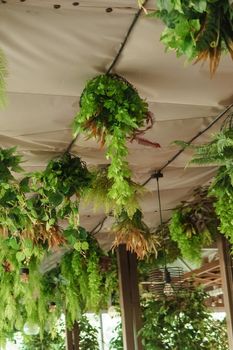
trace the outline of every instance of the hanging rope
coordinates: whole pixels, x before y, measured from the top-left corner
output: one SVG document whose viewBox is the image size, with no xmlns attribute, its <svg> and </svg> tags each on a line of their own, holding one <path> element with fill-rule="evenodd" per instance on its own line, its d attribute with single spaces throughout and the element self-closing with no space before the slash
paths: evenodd
<svg viewBox="0 0 233 350">
<path fill-rule="evenodd" d="M 156 171 L 153 176 L 156 180 L 157 184 L 157 189 L 158 203 L 159 211 L 160 223 L 163 239 L 163 244 L 164 262 L 164 266 L 166 270 L 166 256 L 165 241 L 164 230 L 163 221 L 162 212 L 161 199 L 160 190 L 159 179 L 163 177 L 163 173 L 162 175 L 161 171 Z"/>
<path fill-rule="evenodd" d="M 127 32 L 124 40 L 121 45 L 119 50 L 113 61 L 109 67 L 106 74 L 110 74 L 110 73 L 113 69 L 117 63 L 124 48 L 125 47 L 130 35 L 136 24 L 142 12 L 143 12 L 148 1 L 149 0 L 145 0 L 141 7 L 140 8 L 135 15 L 133 20 Z"/>
</svg>

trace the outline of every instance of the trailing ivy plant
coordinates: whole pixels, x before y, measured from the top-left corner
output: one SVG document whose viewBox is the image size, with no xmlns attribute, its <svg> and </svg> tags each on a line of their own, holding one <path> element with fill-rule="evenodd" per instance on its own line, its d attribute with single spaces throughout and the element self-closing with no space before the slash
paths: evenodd
<svg viewBox="0 0 233 350">
<path fill-rule="evenodd" d="M 39 218 L 40 221 L 45 222 L 46 227 L 50 228 L 59 225 L 59 220 L 67 220 L 69 227 L 77 229 L 79 225 L 79 207 L 80 199 L 85 189 L 90 184 L 90 174 L 84 162 L 78 157 L 73 156 L 66 152 L 62 157 L 50 161 L 44 171 L 34 173 L 28 178 L 32 191 L 37 194 L 30 199 L 30 203 L 34 209 L 35 219 Z"/>
<path fill-rule="evenodd" d="M 20 240 L 28 239 L 38 246 L 43 246 L 45 250 L 53 248 L 68 243 L 73 245 L 78 237 L 75 236 L 79 228 L 79 206 L 80 200 L 86 188 L 90 183 L 91 176 L 85 164 L 79 157 L 75 157 L 70 154 L 66 153 L 61 157 L 50 161 L 45 170 L 27 175 L 19 182 L 13 177 L 12 172 L 23 171 L 20 166 L 21 161 L 21 157 L 17 155 L 14 148 L 0 151 L 0 173 L 2 180 L 0 184 L 0 233 L 5 236 L 12 236 L 16 237 Z M 60 220 L 69 232 L 66 236 L 60 226 Z M 74 236 L 70 237 L 73 231 Z"/>
<path fill-rule="evenodd" d="M 143 259 L 145 256 L 153 253 L 156 254 L 160 245 L 160 242 L 155 232 L 151 232 L 150 228 L 143 221 L 143 216 L 141 211 L 137 210 L 131 219 L 126 212 L 122 212 L 116 219 L 116 221 L 112 228 L 115 235 L 115 239 L 113 245 L 113 249 L 121 244 L 126 244 L 126 248 L 128 251 L 135 252 L 139 259 Z"/>
<path fill-rule="evenodd" d="M 151 15 L 154 17 L 159 18 L 165 23 L 166 27 L 161 36 L 161 40 L 164 44 L 167 50 L 175 50 L 178 56 L 185 55 L 189 61 L 199 62 L 209 59 L 211 76 L 215 73 L 219 63 L 222 52 L 228 51 L 233 59 L 233 9 L 230 5 L 228 0 L 201 0 L 196 1 L 190 0 L 167 0 L 169 1 L 158 0 L 156 3 L 158 10 Z"/>
<path fill-rule="evenodd" d="M 81 227 L 79 238 L 74 245 L 74 249 L 66 253 L 62 258 L 60 264 L 50 271 L 46 272 L 43 276 L 43 284 L 47 292 L 47 304 L 50 302 L 54 303 L 59 314 L 65 311 L 67 324 L 68 328 L 72 328 L 74 322 L 79 320 L 82 314 L 88 311 L 97 312 L 102 308 L 106 308 L 110 296 L 117 287 L 117 277 L 116 266 L 114 256 L 105 254 L 99 246 L 96 240 L 87 232 Z"/>
<path fill-rule="evenodd" d="M 201 249 L 210 245 L 214 240 L 218 231 L 218 227 L 219 221 L 214 209 L 215 197 L 208 197 L 208 188 L 204 187 L 195 190 L 193 196 L 193 200 L 184 203 L 173 212 L 169 226 L 171 238 L 173 240 L 177 243 L 183 257 L 189 260 L 197 262 L 201 262 Z"/>
<path fill-rule="evenodd" d="M 95 240 L 89 238 L 89 245 L 85 251 L 77 246 L 75 246 L 76 249 L 64 256 L 61 262 L 61 267 L 60 274 L 61 282 L 60 286 L 65 306 L 68 325 L 69 327 L 86 311 L 92 311 L 97 312 L 102 308 L 106 307 L 110 296 L 117 287 L 117 277 L 115 265 L 111 263 L 108 267 L 101 265 L 105 256 Z"/>
<path fill-rule="evenodd" d="M 149 113 L 147 103 L 141 99 L 134 87 L 121 77 L 110 74 L 108 75 L 101 75 L 96 77 L 88 82 L 80 98 L 80 112 L 76 115 L 73 125 L 74 134 L 77 135 L 83 133 L 89 138 L 95 137 L 100 143 L 103 148 L 105 144 L 107 148 L 106 155 L 107 159 L 110 159 L 111 163 L 108 168 L 108 178 L 111 183 L 111 187 L 108 192 L 108 196 L 109 200 L 115 201 L 118 208 L 127 210 L 128 203 L 135 194 L 135 187 L 131 185 L 130 179 L 131 173 L 127 160 L 128 150 L 126 143 L 128 139 L 132 140 L 137 138 L 139 134 L 144 132 L 151 127 L 153 123 L 151 114 Z M 143 126 L 145 130 L 140 130 Z M 160 145 L 155 144 L 156 148 Z"/>
</svg>

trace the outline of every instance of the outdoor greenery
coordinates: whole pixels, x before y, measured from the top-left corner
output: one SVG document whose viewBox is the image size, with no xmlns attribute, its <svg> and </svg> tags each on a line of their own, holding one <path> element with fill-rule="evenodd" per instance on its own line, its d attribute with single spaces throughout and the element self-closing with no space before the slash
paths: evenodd
<svg viewBox="0 0 233 350">
<path fill-rule="evenodd" d="M 65 339 L 65 328 L 63 327 L 59 327 L 59 329 L 57 329 L 53 330 L 53 335 L 51 332 L 47 332 L 45 331 L 43 340 L 40 337 L 40 335 L 35 335 L 31 336 L 23 335 L 23 341 L 21 347 L 20 345 L 20 350 L 66 350 Z"/>
<path fill-rule="evenodd" d="M 229 350 L 228 344 L 226 322 L 214 320 L 210 311 L 205 305 L 206 294 L 198 289 L 190 291 L 184 290 L 172 296 L 164 296 L 157 299 L 153 298 L 147 299 L 142 302 L 143 326 L 139 334 L 142 338 L 143 346 L 145 350 L 202 350 Z M 122 328 L 120 323 L 115 329 L 115 333 L 110 343 L 110 350 L 123 350 Z"/>
<path fill-rule="evenodd" d="M 1 254 L 5 253 L 1 260 L 0 283 L 0 326 L 3 334 L 8 334 L 12 330 L 22 330 L 25 323 L 40 325 L 40 335 L 45 336 L 44 331 L 52 331 L 54 325 L 62 313 L 66 313 L 67 326 L 71 328 L 75 321 L 80 319 L 84 312 L 91 310 L 97 312 L 101 308 L 107 307 L 110 296 L 117 288 L 116 268 L 109 255 L 110 264 L 103 263 L 106 256 L 98 246 L 97 242 L 85 232 L 87 245 L 75 243 L 75 249 L 69 251 L 63 256 L 59 265 L 53 269 L 43 273 L 39 271 L 41 261 L 37 256 L 31 255 L 29 263 L 22 265 L 21 261 L 16 259 L 17 250 L 1 246 Z M 27 268 L 22 270 L 20 266 L 27 266 Z M 6 339 L 1 339 L 3 345 Z M 6 242 L 3 238 L 1 243 Z"/>
<path fill-rule="evenodd" d="M 120 216 L 116 218 L 116 221 L 112 228 L 115 235 L 115 239 L 112 247 L 116 247 L 122 244 L 126 244 L 126 249 L 132 252 L 136 252 L 138 258 L 141 259 L 145 258 L 146 255 L 154 253 L 156 255 L 158 249 L 160 245 L 160 241 L 154 232 L 151 232 L 150 228 L 143 222 L 143 216 L 141 211 L 137 210 L 131 219 L 126 212 L 122 212 Z"/>
<path fill-rule="evenodd" d="M 29 336 L 23 335 L 23 343 L 19 350 L 66 350 L 65 331 L 65 324 L 60 322 L 55 328 L 52 333 L 47 332 L 45 331 L 44 337 L 42 340 L 39 335 L 33 336 Z M 84 314 L 78 322 L 79 327 L 80 335 L 79 333 L 80 339 L 80 350 L 99 350 L 98 337 L 98 330 L 91 325 L 87 317 Z"/>
<path fill-rule="evenodd" d="M 233 189 L 233 134 L 232 115 L 229 115 L 224 122 L 220 132 L 213 136 L 211 141 L 205 144 L 196 146 L 191 146 L 194 150 L 194 154 L 191 163 L 203 165 L 217 165 L 219 168 L 213 182 L 209 188 L 209 196 L 215 199 L 213 204 L 219 221 L 218 226 L 219 232 L 223 234 L 233 243 L 233 223 L 232 221 L 233 205 L 232 197 Z M 184 147 L 189 146 L 184 143 L 178 143 Z"/>
<path fill-rule="evenodd" d="M 126 144 L 127 140 L 133 140 L 152 126 L 153 122 L 152 116 L 149 112 L 147 103 L 141 99 L 134 87 L 121 77 L 110 74 L 108 75 L 100 75 L 91 80 L 87 83 L 80 99 L 80 112 L 76 115 L 73 125 L 74 134 L 77 135 L 83 133 L 89 138 L 93 137 L 97 139 L 102 147 L 107 145 L 106 156 L 111 162 L 107 169 L 107 176 L 109 180 L 107 196 L 110 200 L 115 202 L 115 208 L 119 214 L 123 209 L 127 210 L 129 203 L 129 210 L 128 215 L 132 216 L 136 209 L 132 207 L 132 197 L 134 197 L 135 187 L 131 180 L 131 172 L 127 161 L 128 149 Z M 160 147 L 156 143 L 154 147 Z M 145 127 L 144 131 L 139 129 Z"/>
<path fill-rule="evenodd" d="M 233 224 L 232 220 L 233 214 L 233 187 L 232 174 L 230 175 L 226 167 L 220 167 L 217 175 L 213 184 L 210 189 L 210 193 L 216 197 L 215 210 L 217 214 L 220 221 L 219 227 L 219 231 L 226 236 L 226 237 L 230 242 L 232 246 L 233 242 Z"/>
<path fill-rule="evenodd" d="M 205 305 L 205 293 L 198 290 L 191 291 L 183 291 L 173 296 L 161 298 L 157 300 L 153 299 L 145 302 L 143 314 L 144 324 L 141 333 L 145 350 L 194 350 L 198 349 L 209 350 L 229 350 L 228 346 L 226 326 L 219 321 L 215 321 Z"/>
<path fill-rule="evenodd" d="M 116 288 L 116 270 L 115 265 L 110 263 L 107 269 L 101 265 L 106 255 L 100 248 L 96 240 L 83 228 L 79 226 L 79 203 L 83 192 L 90 180 L 90 175 L 84 163 L 78 158 L 66 153 L 60 158 L 50 161 L 45 170 L 28 175 L 19 182 L 14 176 L 15 172 L 24 172 L 20 165 L 22 159 L 17 154 L 15 148 L 0 150 L 0 223 L 0 314 L 1 344 L 4 345 L 6 338 L 12 335 L 12 331 L 22 330 L 26 322 L 31 325 L 38 324 L 40 328 L 40 336 L 43 337 L 45 331 L 52 331 L 54 325 L 62 313 L 66 312 L 67 324 L 70 328 L 74 322 L 79 319 L 85 311 L 96 310 L 107 305 L 109 297 Z M 42 262 L 60 246 L 65 247 L 67 251 L 55 268 L 48 271 L 41 271 Z M 59 225 L 62 219 L 64 229 Z M 112 260 L 111 255 L 107 257 Z"/>
<path fill-rule="evenodd" d="M 81 200 L 104 208 L 106 213 L 114 217 L 112 231 L 115 235 L 112 249 L 124 243 L 128 251 L 135 252 L 140 261 L 139 270 L 142 275 L 154 266 L 165 265 L 180 256 L 198 262 L 201 258 L 201 249 L 213 242 L 219 229 L 233 244 L 233 167 L 232 163 L 233 131 L 230 120 L 209 144 L 194 147 L 196 152 L 192 162 L 200 164 L 215 164 L 221 166 L 211 187 L 196 190 L 192 199 L 181 204 L 174 212 L 169 222 L 154 230 L 150 229 L 143 220 L 143 215 L 138 200 L 144 189 L 132 180 L 132 174 L 127 160 L 128 152 L 127 141 L 140 140 L 140 136 L 154 124 L 146 102 L 142 100 L 133 86 L 121 77 L 110 74 L 98 76 L 88 82 L 80 98 L 80 111 L 74 119 L 73 128 L 75 137 L 81 134 L 97 139 L 102 147 L 106 147 L 106 158 L 110 164 L 90 171 L 85 162 L 68 151 L 49 161 L 45 169 L 27 174 L 21 167 L 22 159 L 14 148 L 0 150 L 0 346 L 4 346 L 7 339 L 13 338 L 15 333 L 22 332 L 26 324 L 32 327 L 39 327 L 40 333 L 34 337 L 24 337 L 23 350 L 40 349 L 42 345 L 49 350 L 64 350 L 64 338 L 56 329 L 57 320 L 65 313 L 66 326 L 71 329 L 75 322 L 79 322 L 81 333 L 80 350 L 98 350 L 97 332 L 83 315 L 88 311 L 97 312 L 107 307 L 111 295 L 118 296 L 116 261 L 113 253 L 104 252 L 91 232 L 80 226 L 79 209 Z M 148 300 L 143 303 L 144 326 L 141 333 L 146 350 L 184 350 L 207 349 L 227 350 L 225 327 L 212 320 L 204 304 L 205 295 L 201 291 L 185 292 L 158 300 Z M 167 2 L 158 0 L 159 10 L 157 14 L 168 26 L 161 39 L 169 47 L 176 49 L 178 55 L 185 53 L 189 59 L 204 60 L 209 58 L 211 63 L 211 73 L 215 73 L 224 45 L 233 55 L 232 30 L 232 11 L 225 1 L 204 1 L 175 0 Z M 0 104 L 3 100 L 5 68 L 4 58 L 0 55 Z M 119 334 L 111 341 L 111 349 L 122 349 L 122 338 Z M 48 261 L 57 254 L 58 258 L 49 266 Z M 154 147 L 161 147 L 156 143 L 148 142 Z"/>
<path fill-rule="evenodd" d="M 169 226 L 171 238 L 173 240 L 178 244 L 182 256 L 190 261 L 201 262 L 201 249 L 210 245 L 216 237 L 218 230 L 219 221 L 215 212 L 214 206 L 215 202 L 215 197 L 208 197 L 208 187 L 202 187 L 204 188 L 199 188 L 194 191 L 193 199 L 187 202 L 184 202 L 173 212 Z"/>
<path fill-rule="evenodd" d="M 156 229 L 155 234 L 158 238 L 160 244 L 157 248 L 157 251 L 147 255 L 143 260 L 139 260 L 138 263 L 139 276 L 140 280 L 145 281 L 147 278 L 150 271 L 159 267 L 167 265 L 172 263 L 178 258 L 182 256 L 181 252 L 176 241 L 172 240 L 171 237 L 169 227 L 169 222 L 165 222 L 161 227 L 161 225 Z"/>
<path fill-rule="evenodd" d="M 91 184 L 86 190 L 84 194 L 84 201 L 93 204 L 95 209 L 100 207 L 104 208 L 105 212 L 108 214 L 112 213 L 116 216 L 121 214 L 122 208 L 121 204 L 120 204 L 110 196 L 108 195 L 113 185 L 113 179 L 108 178 L 108 167 L 101 168 L 92 171 Z M 126 209 L 129 216 L 132 217 L 135 212 L 139 207 L 138 199 L 142 193 L 146 192 L 145 191 L 142 186 L 132 181 L 131 178 L 127 178 L 126 181 L 132 190 L 132 194 L 128 197 L 127 201 L 127 205 Z"/>
<path fill-rule="evenodd" d="M 112 350 L 124 350 L 123 346 L 123 342 L 122 327 L 121 322 L 120 324 L 119 322 L 114 331 L 114 335 L 112 339 L 110 341 L 110 345 L 109 349 Z"/>
<path fill-rule="evenodd" d="M 160 19 L 165 23 L 166 27 L 161 36 L 161 40 L 164 44 L 167 50 L 175 50 L 178 57 L 182 55 L 186 56 L 188 60 L 196 62 L 209 60 L 210 64 L 210 71 L 212 76 L 215 72 L 219 63 L 222 52 L 228 51 L 233 59 L 233 10 L 228 0 L 170 0 L 166 1 L 162 0 L 157 0 L 156 3 L 158 10 L 150 15 Z"/>
</svg>

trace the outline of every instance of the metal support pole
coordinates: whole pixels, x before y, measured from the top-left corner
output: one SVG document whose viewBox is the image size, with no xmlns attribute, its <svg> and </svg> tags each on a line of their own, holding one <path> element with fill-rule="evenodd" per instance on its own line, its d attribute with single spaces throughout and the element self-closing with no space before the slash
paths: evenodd
<svg viewBox="0 0 233 350">
<path fill-rule="evenodd" d="M 104 350 L 105 346 L 104 345 L 104 338 L 103 325 L 103 321 L 102 312 L 101 310 L 99 314 L 100 328 L 100 342 L 101 350 Z"/>
<path fill-rule="evenodd" d="M 124 350 L 143 350 L 143 349 L 140 337 L 138 337 L 138 332 L 141 327 L 141 314 L 139 296 L 138 286 L 137 271 L 137 265 L 136 258 L 135 254 L 128 252 L 125 245 L 120 245 L 118 249 L 117 258 L 118 256 L 118 272 L 119 276 L 120 298 L 122 321 L 123 338 Z"/>
<path fill-rule="evenodd" d="M 222 282 L 225 309 L 226 313 L 227 324 L 228 336 L 229 348 L 233 350 L 233 265 L 232 258 L 230 252 L 230 244 L 223 235 L 219 235 L 218 240 L 218 246 L 220 263 L 220 267 Z"/>
</svg>

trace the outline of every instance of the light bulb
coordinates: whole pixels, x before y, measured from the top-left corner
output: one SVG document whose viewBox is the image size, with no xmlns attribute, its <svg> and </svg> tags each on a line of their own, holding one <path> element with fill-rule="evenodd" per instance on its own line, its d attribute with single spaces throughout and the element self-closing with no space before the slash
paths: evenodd
<svg viewBox="0 0 233 350">
<path fill-rule="evenodd" d="M 119 313 L 116 307 L 112 305 L 112 307 L 111 305 L 108 309 L 108 314 L 111 318 L 115 318 L 115 317 L 119 316 Z"/>
<path fill-rule="evenodd" d="M 23 330 L 26 335 L 38 335 L 40 331 L 40 329 L 39 325 L 35 324 L 31 324 L 27 322 L 24 325 Z"/>
<path fill-rule="evenodd" d="M 170 296 L 174 294 L 174 290 L 173 289 L 171 283 L 165 283 L 163 291 L 166 296 Z"/>
</svg>

